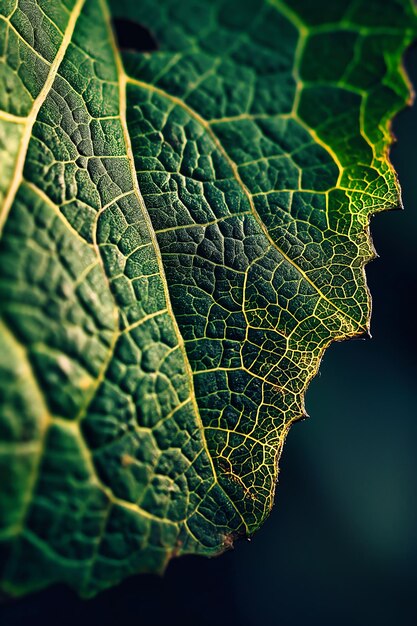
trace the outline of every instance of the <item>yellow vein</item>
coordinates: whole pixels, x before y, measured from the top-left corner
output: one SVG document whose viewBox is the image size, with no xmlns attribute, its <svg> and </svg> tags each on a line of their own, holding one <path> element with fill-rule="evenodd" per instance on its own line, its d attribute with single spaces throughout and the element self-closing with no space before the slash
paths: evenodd
<svg viewBox="0 0 417 626">
<path fill-rule="evenodd" d="M 34 54 L 46 65 L 50 65 L 50 62 L 44 57 L 33 47 L 28 43 L 10 20 L 0 16 L 0 22 L 4 22 L 6 24 L 6 28 L 12 30 L 19 41 L 20 41 Z"/>
<path fill-rule="evenodd" d="M 84 245 L 88 246 L 90 249 L 94 246 L 80 235 L 80 234 L 70 223 L 62 212 L 59 206 L 55 204 L 47 194 L 35 184 L 23 178 L 22 179 L 21 184 L 26 187 L 34 193 L 39 199 L 53 210 L 57 217 L 71 233 L 75 237 Z"/>
<path fill-rule="evenodd" d="M 124 328 L 121 332 L 121 334 L 125 334 L 129 333 L 133 330 L 144 324 L 150 320 L 156 317 L 164 314 L 168 312 L 166 308 L 159 310 L 149 314 L 135 322 Z"/>
<path fill-rule="evenodd" d="M 11 328 L 4 321 L 0 319 L 0 327 L 3 335 L 10 340 L 19 356 L 19 360 L 22 365 L 20 371 L 25 380 L 33 383 L 32 398 L 32 405 L 40 408 L 36 421 L 36 425 L 38 432 L 39 453 L 33 463 L 27 482 L 27 487 L 22 502 L 22 506 L 18 516 L 19 518 L 16 524 L 16 534 L 23 529 L 28 515 L 31 502 L 31 498 L 38 480 L 41 466 L 42 453 L 47 434 L 52 418 L 47 406 L 46 398 L 43 391 L 40 387 L 31 362 L 27 348 L 20 342 Z"/>
<path fill-rule="evenodd" d="M 43 87 L 34 102 L 30 113 L 26 120 L 25 127 L 21 140 L 13 177 L 7 194 L 0 212 L 0 237 L 4 223 L 7 219 L 9 212 L 22 179 L 22 175 L 25 161 L 33 126 L 40 109 L 46 98 L 56 77 L 59 67 L 63 59 L 73 34 L 77 20 L 80 14 L 84 0 L 78 0 L 70 17 L 62 42 L 55 58 L 50 67 L 49 73 Z"/>
<path fill-rule="evenodd" d="M 298 266 L 278 245 L 272 238 L 255 207 L 252 194 L 244 183 L 240 176 L 237 165 L 228 154 L 208 122 L 179 98 L 170 94 L 162 89 L 155 86 L 133 78 L 127 77 L 127 82 L 157 94 L 162 97 L 169 100 L 184 110 L 200 124 L 207 131 L 216 147 L 226 160 L 230 167 L 236 180 L 239 184 L 247 198 L 254 216 L 259 225 L 272 248 L 276 249 L 283 258 L 291 265 L 292 265 L 303 278 L 319 295 L 324 300 L 333 308 L 337 310 L 341 315 L 352 322 L 360 329 L 358 322 L 332 302 L 309 277 L 307 273 Z M 322 143 L 318 138 L 314 137 L 317 143 Z"/>
<path fill-rule="evenodd" d="M 8 122 L 19 124 L 25 124 L 28 118 L 27 117 L 19 116 L 18 116 L 2 110 L 0 112 L 0 120 L 2 120 Z"/>
<path fill-rule="evenodd" d="M 108 23 L 109 35 L 115 58 L 119 77 L 120 103 L 120 118 L 123 131 L 128 159 L 131 171 L 132 181 L 137 199 L 141 208 L 153 245 L 164 291 L 168 314 L 170 315 L 178 341 L 178 345 L 182 354 L 190 386 L 190 394 L 196 418 L 201 434 L 203 444 L 212 469 L 214 479 L 217 483 L 217 475 L 213 460 L 210 454 L 205 436 L 204 426 L 200 414 L 195 394 L 192 370 L 188 358 L 183 338 L 181 333 L 173 310 L 167 283 L 162 259 L 155 232 L 138 184 L 135 167 L 134 158 L 130 137 L 127 126 L 126 113 L 126 89 L 130 78 L 125 74 L 121 59 L 110 23 L 110 17 L 105 0 L 101 0 L 101 4 Z M 228 498 L 245 526 L 246 523 L 233 501 Z"/>
<path fill-rule="evenodd" d="M 161 518 L 143 509 L 136 503 L 125 500 L 116 496 L 111 490 L 109 486 L 102 482 L 96 471 L 94 460 L 94 454 L 88 446 L 83 433 L 79 426 L 79 423 L 58 417 L 52 417 L 52 423 L 62 430 L 66 430 L 75 436 L 80 447 L 81 454 L 89 467 L 90 473 L 94 478 L 97 485 L 105 494 L 112 503 L 129 509 L 150 519 L 158 521 L 164 521 L 175 526 L 176 523 L 164 518 Z"/>
</svg>

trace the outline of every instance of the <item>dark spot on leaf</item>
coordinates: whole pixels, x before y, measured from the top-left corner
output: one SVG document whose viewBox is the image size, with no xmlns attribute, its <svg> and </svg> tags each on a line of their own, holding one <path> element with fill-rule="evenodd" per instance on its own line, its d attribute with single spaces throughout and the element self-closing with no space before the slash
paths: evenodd
<svg viewBox="0 0 417 626">
<path fill-rule="evenodd" d="M 122 18 L 115 18 L 113 21 L 113 27 L 116 34 L 120 49 L 141 52 L 151 52 L 158 49 L 158 45 L 155 39 L 148 29 L 138 23 Z"/>
</svg>

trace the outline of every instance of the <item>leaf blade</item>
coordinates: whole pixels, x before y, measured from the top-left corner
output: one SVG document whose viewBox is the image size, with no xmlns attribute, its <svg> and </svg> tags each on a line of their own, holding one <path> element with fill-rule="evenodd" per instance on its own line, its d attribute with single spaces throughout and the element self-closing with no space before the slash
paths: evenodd
<svg viewBox="0 0 417 626">
<path fill-rule="evenodd" d="M 362 267 L 373 254 L 366 228 L 371 212 L 398 204 L 398 189 L 387 155 L 387 121 L 406 98 L 407 87 L 397 68 L 403 49 L 414 36 L 411 5 L 403 3 L 404 13 L 392 33 L 384 113 L 377 105 L 382 70 L 375 62 L 375 77 L 357 75 L 357 82 L 368 80 L 367 91 L 335 83 L 335 73 L 356 74 L 366 45 L 371 59 L 381 28 L 338 16 L 340 24 L 311 25 L 308 6 L 296 1 L 291 10 L 281 2 L 238 5 L 217 3 L 178 10 L 174 27 L 168 17 L 171 3 L 116 3 L 115 12 L 139 20 L 155 32 L 161 49 L 151 54 L 124 53 L 124 69 L 110 30 L 105 2 L 86 0 L 63 58 L 51 62 L 58 68 L 31 130 L 23 177 L 1 239 L 4 342 L 12 357 L 0 365 L 13 382 L 5 408 L 5 450 L 0 456 L 11 485 L 16 475 L 21 487 L 4 492 L 2 508 L 18 517 L 3 521 L 4 589 L 20 594 L 59 579 L 90 595 L 134 572 L 162 570 L 173 555 L 189 552 L 211 554 L 228 547 L 235 536 L 254 531 L 268 514 L 273 500 L 278 461 L 289 425 L 303 414 L 303 392 L 329 342 L 367 330 L 370 304 Z M 325 67 L 303 63 L 304 51 L 329 49 L 322 37 L 338 40 L 341 30 L 360 45 L 350 57 Z M 33 386 L 23 392 L 22 373 L 32 371 Z M 375 98 L 369 116 L 360 101 Z"/>
</svg>

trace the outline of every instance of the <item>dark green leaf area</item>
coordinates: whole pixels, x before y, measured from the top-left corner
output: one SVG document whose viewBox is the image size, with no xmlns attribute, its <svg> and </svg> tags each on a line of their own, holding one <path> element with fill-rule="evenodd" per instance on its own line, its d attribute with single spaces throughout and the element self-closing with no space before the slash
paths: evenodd
<svg viewBox="0 0 417 626">
<path fill-rule="evenodd" d="M 408 86 L 400 66 L 403 51 L 416 34 L 416 19 L 410 2 L 363 2 L 319 2 L 270 0 L 154 1 L 55 0 L 48 2 L 3 2 L 0 11 L 0 74 L 6 86 L 0 95 L 0 307 L 1 319 L 0 520 L 1 586 L 15 596 L 60 581 L 89 596 L 135 572 L 162 572 L 171 557 L 191 553 L 214 555 L 229 547 L 236 537 L 252 534 L 269 514 L 273 502 L 280 454 L 291 423 L 304 415 L 304 392 L 328 343 L 366 332 L 370 309 L 363 267 L 374 254 L 367 230 L 371 213 L 400 204 L 398 184 L 387 156 L 390 120 L 408 98 Z M 118 51 L 111 19 L 130 21 L 149 34 L 158 46 L 151 52 Z"/>
</svg>

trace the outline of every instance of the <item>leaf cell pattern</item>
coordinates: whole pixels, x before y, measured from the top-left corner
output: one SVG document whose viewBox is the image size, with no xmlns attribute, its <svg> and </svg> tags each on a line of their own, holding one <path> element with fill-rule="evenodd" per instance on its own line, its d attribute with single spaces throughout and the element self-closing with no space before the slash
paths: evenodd
<svg viewBox="0 0 417 626">
<path fill-rule="evenodd" d="M 409 1 L 345 0 L 336 3 L 276 0 L 153 2 L 86 0 L 5 0 L 0 8 L 0 75 L 5 86 L 0 92 L 0 226 L 1 378 L 0 473 L 3 478 L 0 511 L 1 578 L 4 591 L 17 595 L 62 580 L 88 596 L 138 571 L 162 571 L 171 557 L 186 553 L 216 554 L 229 546 L 237 536 L 254 533 L 271 510 L 282 446 L 290 425 L 304 415 L 303 394 L 316 369 L 329 342 L 368 332 L 370 301 L 362 268 L 374 254 L 368 231 L 370 214 L 400 205 L 398 185 L 387 155 L 391 139 L 388 122 L 408 99 L 409 87 L 400 63 L 403 51 L 416 35 L 416 16 Z M 159 45 L 153 53 L 119 51 L 111 26 L 111 15 L 146 26 Z"/>
</svg>

